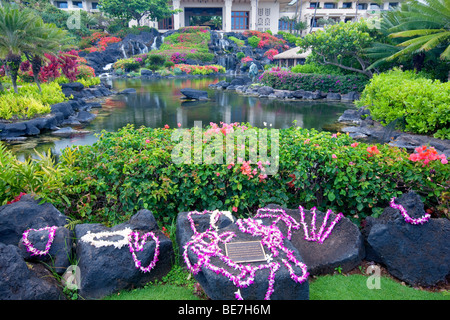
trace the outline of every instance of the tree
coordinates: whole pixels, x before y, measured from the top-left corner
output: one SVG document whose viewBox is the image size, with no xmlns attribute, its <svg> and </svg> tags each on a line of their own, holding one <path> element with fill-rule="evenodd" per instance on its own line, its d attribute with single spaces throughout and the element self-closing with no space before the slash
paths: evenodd
<svg viewBox="0 0 450 320">
<path fill-rule="evenodd" d="M 24 10 L 8 5 L 0 7 L 0 56 L 4 58 L 6 67 L 7 67 L 15 93 L 18 93 L 17 82 L 18 71 L 22 60 L 22 54 L 26 51 L 32 51 L 35 45 L 35 39 L 34 35 L 39 18 L 29 10 Z"/>
<path fill-rule="evenodd" d="M 130 0 L 126 1 L 120 0 L 100 0 L 99 4 L 101 11 L 109 15 L 123 20 L 125 26 L 133 19 L 137 21 L 138 26 L 140 25 L 140 21 L 145 15 L 152 20 L 158 20 L 169 17 L 173 14 L 178 13 L 180 10 L 172 10 L 169 6 L 167 0 Z"/>
<path fill-rule="evenodd" d="M 450 0 L 422 0 L 420 1 L 413 1 L 403 4 L 400 10 L 394 13 L 398 18 L 398 24 L 388 30 L 390 38 L 406 38 L 407 40 L 402 42 L 397 45 L 401 50 L 389 57 L 388 61 L 403 55 L 409 55 L 419 52 L 426 52 L 435 49 L 440 51 L 440 59 L 450 61 Z"/>
<path fill-rule="evenodd" d="M 374 73 L 368 68 L 371 64 L 371 59 L 365 54 L 364 49 L 369 47 L 377 40 L 379 36 L 377 31 L 369 28 L 368 24 L 363 20 L 358 22 L 341 22 L 338 24 L 326 26 L 323 30 L 318 30 L 305 36 L 304 38 L 297 41 L 297 45 L 305 51 L 311 49 L 311 54 L 310 59 L 317 63 L 325 65 L 333 65 L 346 70 L 363 74 L 370 78 Z"/>
</svg>

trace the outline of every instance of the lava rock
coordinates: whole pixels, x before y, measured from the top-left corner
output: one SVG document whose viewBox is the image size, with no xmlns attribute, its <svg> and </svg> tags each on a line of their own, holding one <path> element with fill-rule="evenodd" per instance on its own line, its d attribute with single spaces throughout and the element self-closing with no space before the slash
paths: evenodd
<svg viewBox="0 0 450 320">
<path fill-rule="evenodd" d="M 200 100 L 206 100 L 208 99 L 208 95 L 207 91 L 194 89 L 190 88 L 186 88 L 179 91 L 187 98 L 185 99 Z"/>
<path fill-rule="evenodd" d="M 61 87 L 64 91 L 64 89 L 68 89 L 79 92 L 83 90 L 84 89 L 84 85 L 81 83 L 77 82 L 73 82 L 71 83 L 66 83 L 60 84 Z"/>
<path fill-rule="evenodd" d="M 358 266 L 365 256 L 364 238 L 356 225 L 344 216 L 335 226 L 327 239 L 322 243 L 314 241 L 308 241 L 304 239 L 304 232 L 303 227 L 292 231 L 291 241 L 293 245 L 299 252 L 304 261 L 308 267 L 308 272 L 312 275 L 317 275 L 332 274 L 338 266 L 343 272 L 347 272 Z M 300 214 L 299 209 L 287 209 L 283 208 L 285 212 L 298 222 L 300 222 Z M 322 211 L 316 210 L 316 230 L 317 232 L 322 224 L 325 215 Z M 310 210 L 304 209 L 305 217 L 305 222 L 308 227 L 308 231 L 310 236 L 312 215 Z M 336 216 L 333 212 L 328 218 L 327 229 Z M 276 205 L 268 205 L 267 208 L 282 208 Z M 284 230 L 287 236 L 287 230 Z"/>
<path fill-rule="evenodd" d="M 39 204 L 39 201 L 28 195 L 23 195 L 19 201 L 9 204 L 0 207 L 0 242 L 8 244 L 18 245 L 22 237 L 23 232 L 30 228 L 37 229 L 49 226 L 54 226 L 63 227 L 67 222 L 67 217 L 59 212 L 52 204 L 48 203 Z"/>
<path fill-rule="evenodd" d="M 18 247 L 14 245 L 7 245 L 0 242 L 0 300 L 60 300 L 65 299 L 58 283 L 49 271 L 41 264 L 34 264 L 25 262 Z"/>
<path fill-rule="evenodd" d="M 259 95 L 268 96 L 273 93 L 274 93 L 274 89 L 271 87 L 267 86 L 263 86 L 263 87 L 258 88 L 258 90 L 257 90 Z"/>
<path fill-rule="evenodd" d="M 308 281 L 301 283 L 293 281 L 287 268 L 281 260 L 285 253 L 280 253 L 277 257 L 273 257 L 273 262 L 279 263 L 280 267 L 275 274 L 273 292 L 270 297 L 271 300 L 305 300 L 309 299 L 309 285 Z M 210 299 L 215 300 L 233 300 L 238 289 L 230 279 L 203 266 L 199 272 L 194 276 Z M 266 268 L 261 270 L 256 271 L 252 284 L 239 290 L 242 297 L 247 300 L 261 300 L 265 298 L 269 285 L 269 281 L 270 269 Z M 229 232 L 236 234 L 230 242 L 253 241 L 257 241 L 262 239 L 240 231 L 237 225 L 227 218 L 222 215 L 217 223 L 219 235 Z M 177 222 L 177 240 L 180 250 L 180 254 L 183 254 L 183 248 L 190 239 L 193 231 L 187 218 L 188 212 L 183 212 L 178 215 Z M 200 233 L 208 229 L 209 225 L 210 214 L 193 217 L 196 231 Z M 298 261 L 303 261 L 298 251 L 289 241 L 285 239 L 282 245 L 289 250 L 291 250 L 293 254 Z M 220 267 L 226 267 L 218 257 L 211 257 L 210 263 L 215 266 Z M 190 250 L 188 250 L 188 258 L 191 264 L 195 264 L 198 260 L 198 256 Z M 302 270 L 291 262 L 295 275 L 303 275 Z M 245 264 L 258 266 L 268 264 L 265 260 L 257 262 L 250 262 Z M 220 242 L 218 247 L 225 253 L 225 245 Z M 238 274 L 236 270 L 226 269 L 233 274 Z"/>
<path fill-rule="evenodd" d="M 159 230 L 155 219 L 149 210 L 141 210 L 127 222 L 108 228 L 100 224 L 79 224 L 75 226 L 75 237 L 78 239 L 76 253 L 79 262 L 78 266 L 81 274 L 80 295 L 87 299 L 98 299 L 121 290 L 142 286 L 150 281 L 159 280 L 169 272 L 174 260 L 173 243 Z M 146 273 L 137 268 L 130 252 L 127 238 L 130 230 L 137 231 L 141 237 L 147 232 L 153 232 L 160 240 L 158 261 L 153 269 Z M 137 259 L 141 260 L 143 268 L 147 266 L 154 260 L 156 242 L 149 236 L 142 251 L 136 253 Z M 102 242 L 93 242 L 87 239 L 89 233 L 94 235 L 93 240 Z M 103 234 L 95 235 L 103 232 Z"/>
<path fill-rule="evenodd" d="M 365 237 L 367 255 L 366 260 L 371 260 L 383 264 L 391 275 L 411 285 L 431 286 L 445 280 L 450 273 L 450 221 L 444 218 L 432 219 L 422 225 L 414 225 L 406 222 L 400 212 L 400 211 L 390 207 L 385 208 L 380 218 L 367 217 L 363 233 Z M 424 206 L 419 196 L 414 192 L 410 192 L 395 200 L 395 203 L 403 206 L 411 217 L 418 218 L 425 215 Z"/>
</svg>

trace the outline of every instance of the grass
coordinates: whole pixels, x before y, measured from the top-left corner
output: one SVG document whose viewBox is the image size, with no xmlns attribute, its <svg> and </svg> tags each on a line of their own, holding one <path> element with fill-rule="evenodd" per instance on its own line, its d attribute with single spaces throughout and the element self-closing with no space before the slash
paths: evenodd
<svg viewBox="0 0 450 320">
<path fill-rule="evenodd" d="M 356 274 L 347 276 L 343 275 L 330 275 L 320 276 L 314 279 L 310 279 L 310 300 L 450 300 L 450 292 L 432 292 L 423 290 L 419 290 L 402 284 L 388 277 L 381 276 L 379 289 L 369 289 L 367 285 L 368 276 Z M 129 291 L 122 291 L 118 294 L 114 294 L 107 297 L 103 300 L 205 300 L 198 295 L 194 293 L 195 280 L 181 267 L 177 266 L 160 282 L 152 283 L 142 288 Z"/>
</svg>

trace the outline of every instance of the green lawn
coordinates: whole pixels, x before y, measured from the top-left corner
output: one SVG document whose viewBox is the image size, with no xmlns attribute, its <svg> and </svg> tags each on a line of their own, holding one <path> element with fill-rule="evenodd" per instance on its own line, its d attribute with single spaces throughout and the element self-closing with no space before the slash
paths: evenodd
<svg viewBox="0 0 450 320">
<path fill-rule="evenodd" d="M 310 279 L 310 300 L 450 300 L 450 292 L 431 292 L 417 289 L 403 285 L 393 279 L 386 277 L 380 277 L 379 289 L 369 289 L 367 285 L 368 276 L 355 274 L 350 276 L 338 275 L 329 275 L 317 277 L 316 279 Z M 161 282 L 147 285 L 143 288 L 130 291 L 123 291 L 105 298 L 105 300 L 199 300 L 202 298 L 192 293 L 194 292 L 193 285 L 195 282 L 192 277 L 187 281 L 188 273 L 180 268 L 176 268 Z"/>
</svg>

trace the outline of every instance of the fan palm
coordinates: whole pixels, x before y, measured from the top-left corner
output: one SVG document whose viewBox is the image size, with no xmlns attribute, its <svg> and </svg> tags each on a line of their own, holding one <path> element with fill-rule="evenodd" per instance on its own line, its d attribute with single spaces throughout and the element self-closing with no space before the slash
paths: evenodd
<svg viewBox="0 0 450 320">
<path fill-rule="evenodd" d="M 415 0 L 404 4 L 398 12 L 398 24 L 388 30 L 391 38 L 408 38 L 407 40 L 396 45 L 402 49 L 390 56 L 387 60 L 391 60 L 404 55 L 409 55 L 419 52 L 426 52 L 436 48 L 440 53 L 440 59 L 450 61 L 450 0 L 423 0 L 419 1 Z"/>
</svg>

